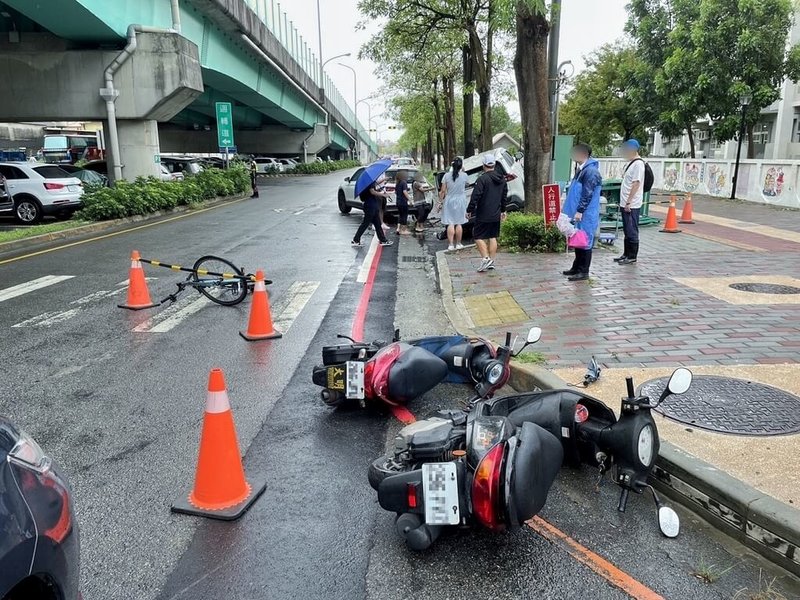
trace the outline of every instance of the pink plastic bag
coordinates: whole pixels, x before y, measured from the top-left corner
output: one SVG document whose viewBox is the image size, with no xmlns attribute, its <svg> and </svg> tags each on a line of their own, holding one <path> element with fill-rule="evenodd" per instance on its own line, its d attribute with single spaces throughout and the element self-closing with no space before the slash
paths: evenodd
<svg viewBox="0 0 800 600">
<path fill-rule="evenodd" d="M 580 249 L 584 250 L 588 248 L 589 244 L 589 239 L 587 234 L 585 231 L 578 229 L 568 240 L 568 247 L 575 249 Z"/>
</svg>

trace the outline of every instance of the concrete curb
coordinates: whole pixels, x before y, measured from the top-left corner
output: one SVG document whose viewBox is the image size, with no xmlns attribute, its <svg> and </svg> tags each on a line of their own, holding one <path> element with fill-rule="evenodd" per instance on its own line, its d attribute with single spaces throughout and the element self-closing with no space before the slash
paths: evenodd
<svg viewBox="0 0 800 600">
<path fill-rule="evenodd" d="M 794 575 L 800 576 L 800 511 L 763 493 L 666 441 L 662 440 L 660 454 L 651 481 L 658 490 L 699 515 L 715 527 Z M 512 364 L 510 384 L 516 391 L 527 391 L 533 389 L 567 389 L 568 384 L 544 368 Z"/>
<path fill-rule="evenodd" d="M 651 479 L 654 486 L 665 495 L 696 513 L 715 527 L 761 555 L 771 562 L 800 577 L 800 511 L 763 493 L 666 441 L 662 441 L 659 457 Z M 444 250 L 436 254 L 436 263 L 445 312 L 458 332 L 467 335 L 475 335 L 472 322 L 465 308 L 457 303 L 453 297 L 452 281 Z M 511 362 L 510 386 L 517 391 L 568 389 L 568 384 L 556 375 L 542 367 Z"/>
<path fill-rule="evenodd" d="M 98 222 L 59 231 L 7 242 L 0 243 L 0 256 L 35 247 L 45 245 L 51 242 L 74 239 L 95 233 L 116 229 L 121 230 L 179 214 L 205 209 L 218 205 L 243 199 L 250 194 L 246 193 L 225 197 L 219 197 L 194 206 L 179 206 L 168 211 L 160 211 L 146 215 L 140 215 L 107 221 Z"/>
</svg>

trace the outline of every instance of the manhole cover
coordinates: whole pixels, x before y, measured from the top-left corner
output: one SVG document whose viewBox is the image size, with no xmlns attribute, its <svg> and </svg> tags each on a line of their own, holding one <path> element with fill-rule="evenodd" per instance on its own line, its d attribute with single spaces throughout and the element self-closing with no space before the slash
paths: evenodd
<svg viewBox="0 0 800 600">
<path fill-rule="evenodd" d="M 734 283 L 729 285 L 730 288 L 740 291 L 764 294 L 787 295 L 796 294 L 800 294 L 800 288 L 792 286 L 766 283 Z"/>
<path fill-rule="evenodd" d="M 666 417 L 693 427 L 722 433 L 755 436 L 770 436 L 800 433 L 800 398 L 782 390 L 763 384 L 733 378 L 714 376 L 695 376 L 690 390 L 686 394 L 671 396 L 656 410 Z M 668 377 L 648 381 L 641 385 L 639 393 L 657 399 L 667 383 Z"/>
</svg>

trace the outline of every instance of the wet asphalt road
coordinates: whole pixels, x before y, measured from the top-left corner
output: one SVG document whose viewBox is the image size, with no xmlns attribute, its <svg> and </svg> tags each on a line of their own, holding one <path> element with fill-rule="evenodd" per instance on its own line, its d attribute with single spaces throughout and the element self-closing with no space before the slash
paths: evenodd
<svg viewBox="0 0 800 600">
<path fill-rule="evenodd" d="M 74 278 L 0 303 L 0 359 L 5 375 L 0 382 L 0 411 L 31 433 L 70 473 L 81 530 L 83 589 L 85 600 L 137 599 L 428 598 L 625 598 L 630 596 L 528 528 L 506 536 L 461 531 L 441 538 L 428 553 L 409 553 L 394 532 L 392 516 L 380 510 L 366 479 L 366 464 L 382 452 L 400 425 L 385 413 L 331 411 L 321 404 L 309 373 L 322 345 L 349 331 L 362 286 L 354 281 L 366 251 L 347 247 L 359 216 L 339 216 L 333 196 L 339 176 L 269 181 L 258 200 L 247 200 L 147 228 L 5 264 L 0 255 L 0 290 L 51 274 Z M 667 541 L 658 534 L 651 500 L 634 497 L 626 514 L 616 513 L 617 492 L 608 484 L 595 494 L 592 472 L 562 472 L 542 517 L 664 598 L 750 598 L 759 590 L 759 560 L 684 512 L 682 536 Z M 319 282 L 315 292 L 281 340 L 248 345 L 236 333 L 246 325 L 248 304 L 233 308 L 206 306 L 165 333 L 132 332 L 163 309 L 137 314 L 117 309 L 131 249 L 136 248 L 146 257 L 185 264 L 208 252 L 231 257 L 250 271 L 262 266 L 274 283 L 270 290 L 274 315 L 281 315 L 293 283 Z M 225 370 L 247 473 L 267 478 L 267 490 L 240 522 L 224 523 L 169 514 L 169 504 L 191 486 L 208 370 L 217 365 Z M 430 253 L 442 246 L 429 235 L 430 246 L 412 237 L 384 253 L 367 320 L 366 339 L 388 339 L 396 325 L 406 336 L 449 331 L 437 294 Z M 411 406 L 417 415 L 464 398 L 466 390 L 444 386 Z M 148 267 L 152 295 L 159 299 L 171 291 L 178 274 Z M 725 572 L 715 583 L 703 583 L 693 571 Z M 786 598 L 800 597 L 787 578 L 776 581 Z M 189 290 L 176 308 L 185 308 L 199 297 Z M 766 583 L 777 575 L 767 569 L 761 579 Z"/>
</svg>

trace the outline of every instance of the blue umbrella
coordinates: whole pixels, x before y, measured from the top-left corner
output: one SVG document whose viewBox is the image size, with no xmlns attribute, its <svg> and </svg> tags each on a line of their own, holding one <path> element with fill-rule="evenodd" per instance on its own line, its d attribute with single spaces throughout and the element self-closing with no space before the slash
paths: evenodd
<svg viewBox="0 0 800 600">
<path fill-rule="evenodd" d="M 388 159 L 375 162 L 366 167 L 357 180 L 355 187 L 355 195 L 358 196 L 365 190 L 371 186 L 374 182 L 378 180 L 380 176 L 388 170 L 392 164 L 391 160 Z"/>
</svg>

